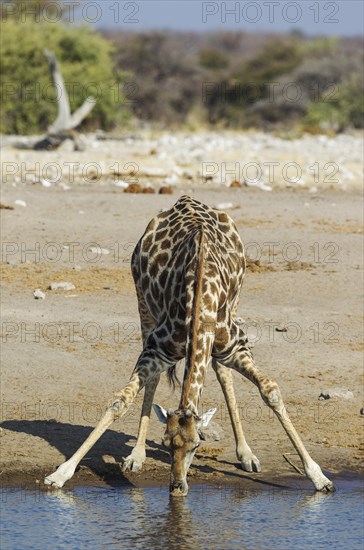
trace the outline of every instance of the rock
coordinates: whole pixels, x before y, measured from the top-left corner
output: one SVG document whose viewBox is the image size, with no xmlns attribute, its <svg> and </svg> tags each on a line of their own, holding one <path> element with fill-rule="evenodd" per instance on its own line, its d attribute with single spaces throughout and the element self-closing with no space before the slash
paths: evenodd
<svg viewBox="0 0 364 550">
<path fill-rule="evenodd" d="M 110 250 L 96 246 L 98 247 L 90 247 L 89 249 L 92 254 L 102 255 L 106 255 L 110 254 Z"/>
<path fill-rule="evenodd" d="M 180 179 L 180 177 L 175 173 L 172 174 L 164 179 L 163 183 L 166 185 L 175 185 L 179 183 Z"/>
<path fill-rule="evenodd" d="M 321 392 L 318 399 L 321 400 L 327 400 L 331 398 L 351 399 L 355 398 L 353 392 L 343 388 L 331 388 L 326 390 L 321 391 Z"/>
<path fill-rule="evenodd" d="M 187 171 L 185 170 L 182 175 L 182 177 L 189 180 L 193 180 L 193 174 L 189 171 Z"/>
<path fill-rule="evenodd" d="M 92 169 L 88 171 L 87 175 L 87 179 L 90 180 L 95 181 L 99 179 L 100 179 L 100 175 L 96 169 Z"/>
<path fill-rule="evenodd" d="M 245 180 L 244 183 L 245 186 L 251 187 L 255 187 L 261 190 L 266 191 L 272 191 L 272 187 L 260 181 L 250 180 Z"/>
<path fill-rule="evenodd" d="M 364 415 L 364 408 L 363 406 L 360 410 L 360 413 L 363 417 Z"/>
<path fill-rule="evenodd" d="M 39 289 L 36 289 L 33 294 L 35 299 L 45 299 L 46 295 L 44 292 Z"/>
<path fill-rule="evenodd" d="M 200 431 L 200 435 L 202 440 L 207 441 L 219 441 L 224 438 L 223 437 L 223 431 L 221 427 L 219 425 L 212 421 L 210 421 L 209 425 L 201 430 Z"/>
<path fill-rule="evenodd" d="M 53 291 L 58 290 L 62 290 L 66 291 L 75 290 L 76 287 L 71 283 L 69 282 L 53 282 L 49 287 L 49 289 Z"/>
<path fill-rule="evenodd" d="M 153 194 L 155 193 L 155 189 L 154 188 L 150 186 L 147 186 L 143 188 L 142 193 L 146 194 L 150 193 L 148 194 Z"/>
<path fill-rule="evenodd" d="M 41 179 L 41 183 L 43 187 L 47 187 L 48 188 L 52 186 L 52 184 L 49 180 L 43 179 Z"/>
<path fill-rule="evenodd" d="M 15 204 L 19 206 L 26 207 L 27 205 L 27 203 L 25 201 L 18 199 L 14 201 L 14 205 Z"/>
<path fill-rule="evenodd" d="M 131 183 L 124 189 L 124 193 L 142 193 L 142 188 L 140 184 L 138 183 Z"/>
<path fill-rule="evenodd" d="M 215 209 L 221 210 L 225 210 L 232 209 L 234 207 L 233 203 L 229 202 L 224 202 L 226 203 L 219 203 L 214 206 Z"/>
<path fill-rule="evenodd" d="M 159 190 L 159 194 L 173 194 L 173 190 L 171 186 L 162 186 Z"/>
<path fill-rule="evenodd" d="M 167 177 L 167 175 L 164 169 L 158 168 L 146 168 L 142 171 L 146 177 Z"/>
<path fill-rule="evenodd" d="M 129 183 L 124 180 L 116 180 L 114 183 L 115 186 L 121 188 L 126 189 L 129 185 Z"/>
</svg>

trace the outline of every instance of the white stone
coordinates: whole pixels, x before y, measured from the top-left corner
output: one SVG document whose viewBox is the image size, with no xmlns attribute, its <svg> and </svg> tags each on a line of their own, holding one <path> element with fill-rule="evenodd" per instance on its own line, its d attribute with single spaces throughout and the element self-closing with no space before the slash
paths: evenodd
<svg viewBox="0 0 364 550">
<path fill-rule="evenodd" d="M 221 210 L 226 210 L 230 209 L 234 207 L 233 203 L 229 202 L 223 202 L 215 205 L 214 208 Z"/>
<path fill-rule="evenodd" d="M 114 184 L 116 187 L 123 188 L 123 189 L 128 187 L 129 183 L 124 180 L 118 180 L 114 182 Z"/>
<path fill-rule="evenodd" d="M 69 282 L 52 282 L 49 288 L 53 291 L 58 290 L 62 290 L 66 291 L 75 290 L 76 287 L 71 283 Z"/>
<path fill-rule="evenodd" d="M 332 398 L 352 399 L 355 397 L 354 396 L 353 392 L 343 388 L 331 388 L 321 391 L 321 392 L 319 396 L 319 400 L 326 400 Z"/>
<path fill-rule="evenodd" d="M 18 199 L 14 201 L 14 205 L 15 204 L 19 206 L 26 207 L 27 205 L 27 203 L 25 201 Z"/>
<path fill-rule="evenodd" d="M 91 253 L 100 255 L 106 255 L 110 254 L 110 250 L 96 246 L 98 247 L 90 247 L 89 249 Z"/>
</svg>

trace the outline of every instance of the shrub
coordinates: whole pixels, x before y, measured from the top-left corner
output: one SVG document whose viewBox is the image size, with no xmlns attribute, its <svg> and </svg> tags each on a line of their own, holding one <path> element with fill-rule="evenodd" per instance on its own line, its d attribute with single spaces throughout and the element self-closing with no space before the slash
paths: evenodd
<svg viewBox="0 0 364 550">
<path fill-rule="evenodd" d="M 207 69 L 217 70 L 227 67 L 229 63 L 227 57 L 221 52 L 217 49 L 213 48 L 205 48 L 199 51 L 199 64 L 203 67 Z"/>
<path fill-rule="evenodd" d="M 303 57 L 303 51 L 301 40 L 294 38 L 283 40 L 274 39 L 267 42 L 259 51 L 225 79 L 220 81 L 216 87 L 216 95 L 212 91 L 208 96 L 206 104 L 209 122 L 214 123 L 222 118 L 228 125 L 237 126 L 255 124 L 259 119 L 254 112 L 254 105 L 258 102 L 264 102 L 264 114 L 269 113 L 270 101 L 266 109 L 265 100 L 270 95 L 270 85 L 277 82 L 280 77 L 292 71 L 301 61 Z"/>
<path fill-rule="evenodd" d="M 53 85 L 47 60 L 44 54 L 44 48 L 54 51 L 60 63 L 70 100 L 71 110 L 76 110 L 88 96 L 94 96 L 97 100 L 97 104 L 83 125 L 89 129 L 97 127 L 108 129 L 127 118 L 128 114 L 121 88 L 124 76 L 121 72 L 113 73 L 111 57 L 112 49 L 110 43 L 87 27 L 72 27 L 61 24 L 37 23 L 31 21 L 19 23 L 12 20 L 2 21 L 1 54 L 1 62 L 3 73 L 1 92 L 2 109 L 1 114 L 1 132 L 6 133 L 15 133 L 24 134 L 44 132 L 57 116 L 56 90 Z"/>
<path fill-rule="evenodd" d="M 133 80 L 130 84 L 129 94 L 130 106 L 136 116 L 144 120 L 157 122 L 163 124 L 180 124 L 185 122 L 189 113 L 201 94 L 201 85 L 197 80 L 197 69 L 193 62 L 182 55 L 185 42 L 172 35 L 158 32 L 151 32 L 132 35 L 117 34 L 113 39 L 115 46 L 114 60 L 116 67 L 133 73 Z"/>
<path fill-rule="evenodd" d="M 337 131 L 341 131 L 350 128 L 362 129 L 364 127 L 363 100 L 364 87 L 362 78 L 357 74 L 353 74 L 348 80 L 343 82 L 339 88 L 334 100 L 330 101 L 326 101 L 324 96 L 320 102 L 310 102 L 308 105 L 307 114 L 304 120 L 304 127 L 308 128 L 319 127 L 325 130 L 330 129 Z"/>
<path fill-rule="evenodd" d="M 344 109 L 344 97 L 340 101 L 341 91 L 345 91 L 347 84 L 352 78 L 357 79 L 356 85 L 351 84 L 350 89 L 359 102 L 360 92 L 357 88 L 362 74 L 362 55 L 358 53 L 348 55 L 334 49 L 334 44 L 329 44 L 325 50 L 323 42 L 315 45 L 310 44 L 305 46 L 305 51 L 309 53 L 310 57 L 306 57 L 299 66 L 289 73 L 280 77 L 272 95 L 269 99 L 263 99 L 247 108 L 247 120 L 253 120 L 255 124 L 276 123 L 285 125 L 294 123 L 308 116 L 305 123 L 309 127 L 319 129 L 319 123 L 325 121 L 326 129 L 332 129 L 341 127 L 345 120 L 349 121 L 347 116 L 339 117 L 339 111 Z M 315 53 L 320 54 L 326 54 L 321 57 L 311 57 Z M 353 119 L 354 115 L 349 118 Z"/>
</svg>

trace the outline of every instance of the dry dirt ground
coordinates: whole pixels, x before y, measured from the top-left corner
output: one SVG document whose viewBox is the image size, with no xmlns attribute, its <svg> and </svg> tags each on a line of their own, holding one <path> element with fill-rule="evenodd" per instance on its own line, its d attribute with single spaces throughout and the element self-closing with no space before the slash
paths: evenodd
<svg viewBox="0 0 364 550">
<path fill-rule="evenodd" d="M 200 185 L 190 180 L 174 186 L 172 195 L 128 194 L 111 183 L 46 187 L 41 184 L 23 184 L 8 180 L 3 186 L 1 204 L 15 209 L 1 208 L 2 240 L 1 467 L 2 485 L 36 483 L 73 453 L 96 424 L 113 392 L 126 385 L 141 349 L 137 304 L 129 267 L 131 251 L 151 218 L 161 209 L 170 207 L 184 191 L 208 204 L 233 203 L 228 212 L 236 222 L 250 260 L 243 287 L 238 313 L 254 345 L 254 356 L 261 370 L 278 381 L 290 415 L 312 456 L 334 478 L 341 472 L 360 472 L 362 444 L 363 368 L 363 313 L 362 196 L 355 188 L 343 191 L 334 187 L 312 193 L 305 187 L 265 191 L 248 187 L 234 188 Z M 200 409 L 218 408 L 213 421 L 218 440 L 209 440 L 199 449 L 190 471 L 191 480 L 241 483 L 270 482 L 289 475 L 292 483 L 302 478 L 283 457 L 284 453 L 299 467 L 299 461 L 284 431 L 261 400 L 256 387 L 234 375 L 239 410 L 249 444 L 262 463 L 262 474 L 248 474 L 237 468 L 232 431 L 222 393 L 212 371 L 208 372 Z M 144 472 L 124 475 L 119 467 L 134 445 L 142 399 L 140 394 L 127 416 L 115 423 L 82 462 L 71 483 L 130 483 L 138 485 L 154 482 L 168 483 L 168 457 L 160 443 L 163 429 L 152 412 Z M 154 400 L 165 407 L 177 407 L 180 392 L 172 392 L 163 375 Z M 339 388 L 353 392 L 351 398 L 318 399 L 322 390 Z M 60 280 L 74 283 L 74 291 L 48 291 L 49 284 Z M 36 300 L 32 294 L 37 287 L 46 293 L 45 300 Z M 14 203 L 19 199 L 26 201 L 26 207 Z M 102 255 L 97 246 L 110 252 Z"/>
</svg>

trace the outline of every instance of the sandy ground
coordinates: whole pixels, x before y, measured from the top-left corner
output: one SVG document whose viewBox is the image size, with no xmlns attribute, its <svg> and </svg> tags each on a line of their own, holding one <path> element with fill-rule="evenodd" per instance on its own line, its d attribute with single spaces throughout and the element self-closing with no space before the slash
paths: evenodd
<svg viewBox="0 0 364 550">
<path fill-rule="evenodd" d="M 39 181 L 28 183 L 10 176 L 3 184 L 1 203 L 15 209 L 2 209 L 2 258 L 1 475 L 2 485 L 36 483 L 75 451 L 99 419 L 110 396 L 127 382 L 141 349 L 136 297 L 129 267 L 131 252 L 149 220 L 161 209 L 171 206 L 184 191 L 211 206 L 230 202 L 229 213 L 236 223 L 251 260 L 243 288 L 238 312 L 254 344 L 254 357 L 261 369 L 279 382 L 289 413 L 314 459 L 335 478 L 340 472 L 360 472 L 362 443 L 363 369 L 363 307 L 362 202 L 358 182 L 345 192 L 336 185 L 312 191 L 306 186 L 280 187 L 268 193 L 252 187 L 230 188 L 220 185 L 203 185 L 188 174 L 173 189 L 173 195 L 128 194 L 106 178 L 102 181 L 45 186 Z M 190 474 L 190 480 L 245 483 L 253 479 L 272 482 L 282 476 L 292 476 L 292 483 L 301 478 L 283 458 L 286 453 L 294 464 L 301 465 L 283 429 L 262 402 L 255 387 L 234 375 L 236 392 L 248 442 L 263 465 L 261 474 L 247 474 L 238 468 L 226 405 L 212 370 L 207 377 L 200 410 L 218 407 L 212 424 L 220 439 L 207 441 L 197 452 Z M 162 427 L 153 414 L 148 436 L 147 459 L 143 473 L 123 475 L 119 466 L 133 447 L 138 426 L 142 394 L 127 415 L 115 423 L 83 461 L 71 483 L 130 483 L 139 485 L 154 482 L 168 483 L 168 457 L 161 445 Z M 33 153 L 7 148 L 7 158 L 44 162 L 63 154 L 63 161 L 75 158 L 76 153 Z M 180 394 L 171 390 L 163 376 L 154 400 L 167 408 L 177 406 Z M 319 400 L 320 392 L 329 388 L 349 390 L 354 396 Z M 49 291 L 49 284 L 58 281 L 73 282 L 74 291 Z M 159 187 L 163 182 L 144 174 L 139 182 Z M 32 293 L 38 288 L 47 293 L 45 300 L 36 300 Z M 110 158 L 106 143 L 98 158 Z M 92 248 L 98 246 L 108 251 L 108 255 Z M 26 202 L 26 207 L 15 203 L 19 199 Z"/>
</svg>

